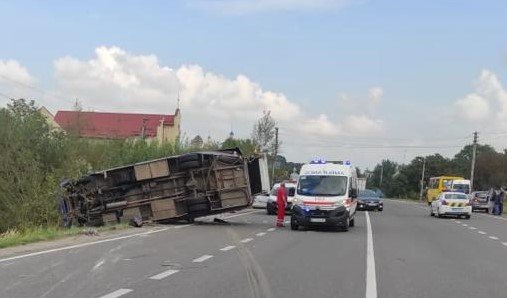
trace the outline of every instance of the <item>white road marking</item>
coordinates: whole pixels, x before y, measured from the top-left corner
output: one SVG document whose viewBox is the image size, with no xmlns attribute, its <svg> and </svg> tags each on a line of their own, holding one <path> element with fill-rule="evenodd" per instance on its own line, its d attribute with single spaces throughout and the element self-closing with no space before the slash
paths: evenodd
<svg viewBox="0 0 507 298">
<path fill-rule="evenodd" d="M 253 240 L 252 238 L 246 238 L 244 239 L 243 239 L 239 242 L 243 243 L 247 243 Z"/>
<path fill-rule="evenodd" d="M 478 233 L 483 235 L 488 234 L 486 232 L 482 231 L 478 231 Z"/>
<path fill-rule="evenodd" d="M 495 240 L 499 240 L 499 238 L 494 236 L 489 236 L 490 239 Z"/>
<path fill-rule="evenodd" d="M 268 232 L 272 232 L 276 230 L 275 228 L 271 228 L 267 229 Z"/>
<path fill-rule="evenodd" d="M 200 257 L 193 260 L 192 262 L 198 263 L 203 262 L 209 259 L 213 258 L 213 256 L 211 255 L 204 255 Z"/>
<path fill-rule="evenodd" d="M 461 224 L 461 221 L 456 220 L 455 222 L 459 224 Z"/>
<path fill-rule="evenodd" d="M 264 232 L 259 232 L 261 233 L 257 233 L 256 236 L 261 237 L 267 234 Z"/>
<path fill-rule="evenodd" d="M 470 230 L 476 230 L 478 228 L 473 227 L 469 227 Z"/>
<path fill-rule="evenodd" d="M 180 271 L 178 270 L 168 270 L 163 272 L 162 272 L 156 275 L 149 277 L 149 279 L 156 280 L 161 280 L 165 278 L 178 272 Z"/>
<path fill-rule="evenodd" d="M 188 224 L 186 225 L 182 225 L 176 226 L 157 229 L 150 231 L 139 233 L 123 236 L 107 239 L 90 242 L 74 245 L 68 246 L 52 249 L 31 253 L 0 259 L 0 263 L 30 257 L 56 252 L 70 250 L 98 244 L 116 241 L 135 237 L 152 234 L 169 230 L 170 229 L 177 229 L 184 228 L 189 226 L 193 226 L 193 224 Z M 226 217 L 223 218 L 227 219 L 250 214 L 257 211 L 250 211 Z"/>
<path fill-rule="evenodd" d="M 151 234 L 168 230 L 171 228 L 164 228 L 160 229 L 146 232 L 133 234 L 119 237 L 101 240 L 63 247 L 52 249 L 31 253 L 12 257 L 0 259 L 0 263 L 8 261 L 20 259 L 28 257 L 36 256 L 50 253 L 80 248 L 93 245 L 98 244 L 116 241 L 130 238 L 137 237 L 141 235 Z"/>
<path fill-rule="evenodd" d="M 469 225 L 467 224 L 462 224 L 462 226 L 467 227 Z"/>
<path fill-rule="evenodd" d="M 98 269 L 100 267 L 106 262 L 104 261 L 106 260 L 102 259 L 97 263 L 96 264 L 92 269 L 92 271 L 94 271 Z"/>
<path fill-rule="evenodd" d="M 367 266 L 366 271 L 366 298 L 377 298 L 377 286 L 376 281 L 375 262 L 373 242 L 372 229 L 369 214 L 366 210 L 365 214 L 367 229 L 367 258 L 366 262 Z"/>
<path fill-rule="evenodd" d="M 227 246 L 225 247 L 220 249 L 220 251 L 228 251 L 233 249 L 237 246 Z"/>
<path fill-rule="evenodd" d="M 507 246 L 507 242 L 503 242 L 501 243 L 505 246 Z"/>
<path fill-rule="evenodd" d="M 129 293 L 133 291 L 132 289 L 120 289 L 116 291 L 115 291 L 100 297 L 98 298 L 116 298 L 124 295 Z"/>
</svg>

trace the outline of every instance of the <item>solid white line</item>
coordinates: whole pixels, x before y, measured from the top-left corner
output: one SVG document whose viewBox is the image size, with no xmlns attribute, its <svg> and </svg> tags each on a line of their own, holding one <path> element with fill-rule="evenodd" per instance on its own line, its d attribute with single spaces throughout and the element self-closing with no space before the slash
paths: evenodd
<svg viewBox="0 0 507 298">
<path fill-rule="evenodd" d="M 13 260 L 29 257 L 41 255 L 55 252 L 69 250 L 93 245 L 103 243 L 111 242 L 119 240 L 131 238 L 143 235 L 151 234 L 161 232 L 167 230 L 171 228 L 164 228 L 156 230 L 140 233 L 134 234 L 113 238 L 84 243 L 80 244 L 63 247 L 52 249 L 37 252 L 16 256 L 3 259 L 0 259 L 0 263 Z"/>
<path fill-rule="evenodd" d="M 226 247 L 219 249 L 222 251 L 228 251 L 233 249 L 237 246 L 226 246 Z"/>
<path fill-rule="evenodd" d="M 243 239 L 239 242 L 243 243 L 247 243 L 253 240 L 252 238 L 246 238 L 244 239 Z"/>
<path fill-rule="evenodd" d="M 237 214 L 230 216 L 224 217 L 224 219 L 228 219 L 236 217 L 250 214 L 258 212 L 256 211 L 248 211 L 250 212 L 246 212 L 238 214 Z"/>
<path fill-rule="evenodd" d="M 366 281 L 366 298 L 377 298 L 377 286 L 376 281 L 375 262 L 373 242 L 372 229 L 369 214 L 366 210 L 365 214 L 367 229 L 367 256 Z"/>
<path fill-rule="evenodd" d="M 478 233 L 483 235 L 488 234 L 486 232 L 482 231 L 478 231 Z"/>
<path fill-rule="evenodd" d="M 257 233 L 256 236 L 261 237 L 267 234 L 264 232 L 259 232 L 261 233 Z"/>
<path fill-rule="evenodd" d="M 116 298 L 124 295 L 133 291 L 134 290 L 128 289 L 120 289 L 116 291 L 115 291 L 100 297 L 98 298 Z"/>
<path fill-rule="evenodd" d="M 275 228 L 271 228 L 267 229 L 268 232 L 272 232 L 276 230 Z"/>
<path fill-rule="evenodd" d="M 495 240 L 499 240 L 499 238 L 494 236 L 489 236 L 490 239 Z"/>
<path fill-rule="evenodd" d="M 165 278 L 178 272 L 180 271 L 178 270 L 168 270 L 163 272 L 162 272 L 156 275 L 149 277 L 149 279 L 156 280 L 160 280 Z"/>
<path fill-rule="evenodd" d="M 203 262 L 209 259 L 213 258 L 213 256 L 211 255 L 204 255 L 200 257 L 193 260 L 192 262 L 198 263 Z"/>
<path fill-rule="evenodd" d="M 195 224 L 185 224 L 187 225 L 182 225 L 174 226 L 175 229 L 179 229 L 187 227 L 194 225 Z"/>
</svg>

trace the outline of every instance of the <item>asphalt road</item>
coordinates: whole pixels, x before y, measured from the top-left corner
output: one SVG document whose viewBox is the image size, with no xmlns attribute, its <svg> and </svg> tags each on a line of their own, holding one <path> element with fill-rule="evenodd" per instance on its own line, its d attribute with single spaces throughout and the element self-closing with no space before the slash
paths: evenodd
<svg viewBox="0 0 507 298">
<path fill-rule="evenodd" d="M 85 245 L 80 244 L 73 247 L 59 247 L 44 251 L 21 255 L 1 256 L 0 261 L 0 297 L 278 297 L 507 297 L 507 219 L 475 213 L 470 220 L 440 219 L 430 217 L 427 207 L 417 204 L 386 200 L 384 212 L 358 212 L 356 226 L 348 232 L 325 230 L 292 231 L 288 228 L 274 229 L 274 217 L 265 215 L 262 210 L 247 210 L 242 213 L 224 215 L 230 224 L 216 224 L 205 218 L 201 224 L 155 227 L 147 232 L 118 236 Z"/>
</svg>

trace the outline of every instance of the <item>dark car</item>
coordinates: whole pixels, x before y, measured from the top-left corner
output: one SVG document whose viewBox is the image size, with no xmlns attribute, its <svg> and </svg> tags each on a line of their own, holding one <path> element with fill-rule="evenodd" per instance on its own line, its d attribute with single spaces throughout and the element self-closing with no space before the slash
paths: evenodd
<svg viewBox="0 0 507 298">
<path fill-rule="evenodd" d="M 486 191 L 475 191 L 477 192 L 472 192 L 471 196 L 471 200 L 472 211 L 483 211 L 487 213 L 489 213 L 493 207 L 493 203 L 491 202 L 489 193 Z"/>
<path fill-rule="evenodd" d="M 358 196 L 357 210 L 374 210 L 383 211 L 383 199 L 379 194 L 379 193 L 369 189 L 367 189 L 359 191 Z"/>
</svg>

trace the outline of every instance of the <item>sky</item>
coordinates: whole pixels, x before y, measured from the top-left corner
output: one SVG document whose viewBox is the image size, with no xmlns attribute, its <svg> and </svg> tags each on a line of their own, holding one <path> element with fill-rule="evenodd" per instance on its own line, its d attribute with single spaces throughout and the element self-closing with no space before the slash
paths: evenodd
<svg viewBox="0 0 507 298">
<path fill-rule="evenodd" d="M 85 110 L 148 113 L 174 113 L 179 93 L 184 135 L 191 138 L 197 134 L 223 141 L 232 129 L 238 139 L 250 137 L 254 121 L 268 110 L 280 127 L 281 152 L 288 160 L 303 162 L 319 157 L 331 160 L 349 160 L 363 168 L 370 167 L 387 158 L 406 164 L 415 156 L 436 153 L 451 157 L 472 140 L 472 133 L 478 130 L 480 143 L 492 144 L 498 151 L 507 148 L 507 5 L 505 1 L 469 1 L 299 0 L 75 1 L 0 1 L 0 106 L 5 106 L 11 98 L 29 98 L 53 112 L 71 109 L 77 98 Z"/>
</svg>

